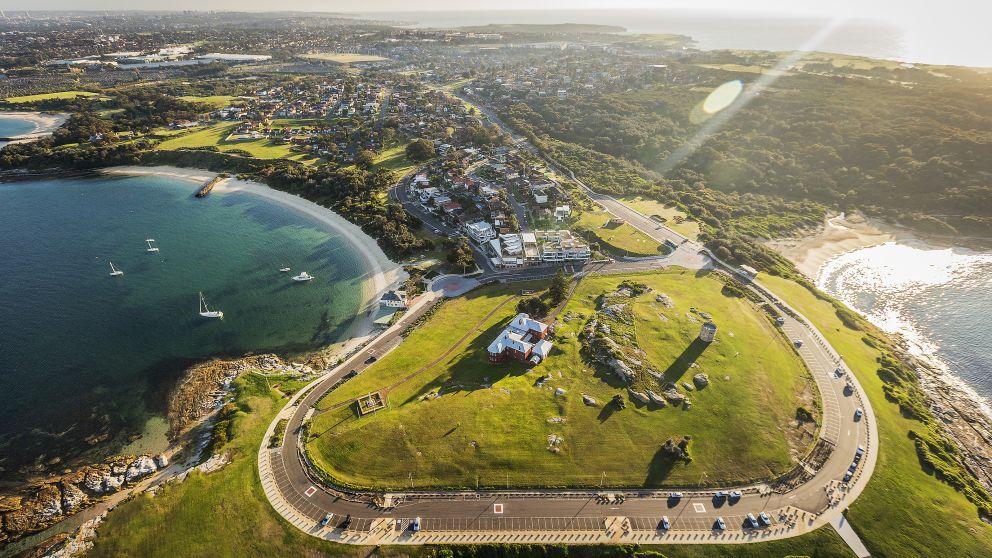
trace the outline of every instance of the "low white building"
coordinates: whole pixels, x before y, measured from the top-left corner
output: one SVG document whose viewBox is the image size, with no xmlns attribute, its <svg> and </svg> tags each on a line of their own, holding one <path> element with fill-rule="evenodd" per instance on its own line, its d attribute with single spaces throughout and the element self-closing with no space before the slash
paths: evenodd
<svg viewBox="0 0 992 558">
<path fill-rule="evenodd" d="M 565 220 L 569 217 L 571 213 L 569 205 L 564 205 L 560 206 L 556 206 L 554 212 L 554 216 L 557 221 L 561 222 Z"/>
<path fill-rule="evenodd" d="M 496 238 L 496 231 L 490 223 L 482 221 L 479 221 L 467 224 L 464 228 L 467 235 L 468 235 L 479 243 L 485 243 L 492 239 Z"/>
<path fill-rule="evenodd" d="M 381 296 L 379 303 L 381 306 L 393 308 L 405 308 L 408 306 L 406 294 L 404 291 L 397 291 L 391 290 Z"/>
<path fill-rule="evenodd" d="M 586 261 L 591 258 L 591 252 L 588 244 L 567 230 L 557 231 L 536 231 L 535 235 L 538 243 L 541 260 L 545 262 Z"/>
</svg>

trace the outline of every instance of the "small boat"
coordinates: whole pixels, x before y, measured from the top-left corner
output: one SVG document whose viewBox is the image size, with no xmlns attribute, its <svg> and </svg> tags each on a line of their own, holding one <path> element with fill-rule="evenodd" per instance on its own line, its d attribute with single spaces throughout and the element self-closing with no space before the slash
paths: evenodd
<svg viewBox="0 0 992 558">
<path fill-rule="evenodd" d="M 223 311 L 211 311 L 208 306 L 201 291 L 199 294 L 199 315 L 206 318 L 218 318 L 223 319 L 224 315 Z"/>
<path fill-rule="evenodd" d="M 305 271 L 304 271 L 297 275 L 292 277 L 292 281 L 302 282 L 306 282 L 310 281 L 314 279 L 314 277 Z"/>
<path fill-rule="evenodd" d="M 120 270 L 115 268 L 112 263 L 108 261 L 109 265 L 110 265 L 111 271 L 110 276 L 123 276 L 124 272 Z"/>
<path fill-rule="evenodd" d="M 287 272 L 291 271 L 291 268 L 289 267 L 284 267 L 279 269 L 280 272 Z"/>
<path fill-rule="evenodd" d="M 146 251 L 150 253 L 159 251 L 159 247 L 154 246 L 155 239 L 146 239 L 146 244 L 147 243 L 148 247 Z"/>
</svg>

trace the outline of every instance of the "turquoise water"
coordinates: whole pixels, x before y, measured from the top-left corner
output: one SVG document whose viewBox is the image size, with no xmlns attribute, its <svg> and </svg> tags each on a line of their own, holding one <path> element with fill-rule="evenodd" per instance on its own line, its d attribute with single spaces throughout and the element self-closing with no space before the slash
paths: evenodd
<svg viewBox="0 0 992 558">
<path fill-rule="evenodd" d="M 87 448 L 111 452 L 164 408 L 166 394 L 187 364 L 212 355 L 270 351 L 293 353 L 339 341 L 362 304 L 362 282 L 367 273 L 365 262 L 350 244 L 313 219 L 277 204 L 240 192 L 215 193 L 201 200 L 191 196 L 199 184 L 172 178 L 145 176 L 139 177 L 56 179 L 0 185 L 0 364 L 0 458 L 0 480 L 33 462 L 78 457 Z M 203 292 L 212 308 L 225 312 L 224 321 L 198 317 L 198 290 Z M 308 271 L 318 279 L 310 283 L 293 283 L 281 267 Z M 145 238 L 155 238 L 161 252 L 146 253 Z M 103 433 L 111 438 L 92 447 L 85 438 Z M 124 277 L 110 277 L 108 259 L 125 272 Z"/>
<path fill-rule="evenodd" d="M 33 132 L 36 128 L 35 124 L 30 121 L 17 118 L 0 117 L 0 138 L 5 137 L 12 137 Z M 0 147 L 6 146 L 6 142 L 0 140 Z"/>
</svg>

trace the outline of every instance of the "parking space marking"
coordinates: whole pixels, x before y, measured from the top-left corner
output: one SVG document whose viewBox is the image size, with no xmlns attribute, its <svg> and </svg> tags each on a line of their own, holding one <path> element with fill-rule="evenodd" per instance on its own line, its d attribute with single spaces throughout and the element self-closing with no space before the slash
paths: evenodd
<svg viewBox="0 0 992 558">
<path fill-rule="evenodd" d="M 311 485 L 305 492 L 305 496 L 310 497 L 312 497 L 317 491 L 316 487 L 315 487 Z"/>
<path fill-rule="evenodd" d="M 504 510 L 503 504 L 499 503 L 497 503 L 493 505 L 493 513 L 496 514 L 502 514 Z"/>
<path fill-rule="evenodd" d="M 695 512 L 698 513 L 705 513 L 706 511 L 705 506 L 701 503 L 694 503 L 693 506 Z"/>
</svg>

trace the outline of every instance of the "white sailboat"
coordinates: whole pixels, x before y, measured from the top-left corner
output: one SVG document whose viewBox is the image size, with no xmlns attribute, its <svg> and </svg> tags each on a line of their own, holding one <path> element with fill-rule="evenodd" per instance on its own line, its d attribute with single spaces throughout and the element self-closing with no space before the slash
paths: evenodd
<svg viewBox="0 0 992 558">
<path fill-rule="evenodd" d="M 113 264 L 108 260 L 111 270 L 110 276 L 123 276 L 124 272 L 120 270 L 115 268 Z"/>
<path fill-rule="evenodd" d="M 292 277 L 292 280 L 298 282 L 306 282 L 310 281 L 315 278 L 307 272 L 303 271 L 298 275 Z"/>
<path fill-rule="evenodd" d="M 208 306 L 201 291 L 199 294 L 199 315 L 206 318 L 218 318 L 223 319 L 224 315 L 223 311 L 211 311 Z"/>
<path fill-rule="evenodd" d="M 289 267 L 284 267 L 279 269 L 280 272 L 287 272 L 291 271 L 291 268 Z"/>
<path fill-rule="evenodd" d="M 146 252 L 152 253 L 153 252 L 158 252 L 159 248 L 155 246 L 154 245 L 155 240 L 150 238 L 145 240 L 148 246 Z"/>
</svg>

